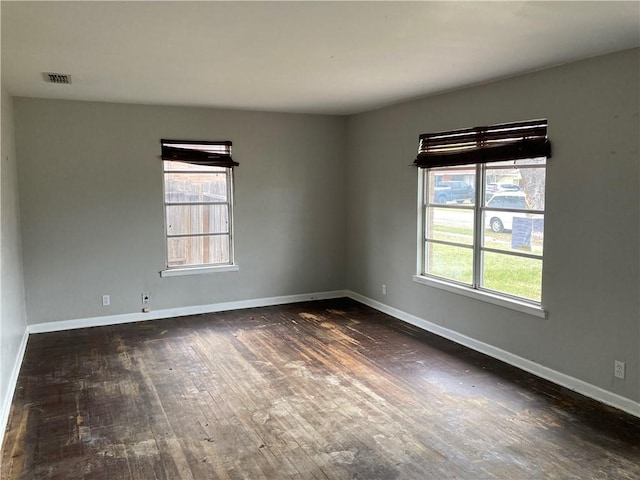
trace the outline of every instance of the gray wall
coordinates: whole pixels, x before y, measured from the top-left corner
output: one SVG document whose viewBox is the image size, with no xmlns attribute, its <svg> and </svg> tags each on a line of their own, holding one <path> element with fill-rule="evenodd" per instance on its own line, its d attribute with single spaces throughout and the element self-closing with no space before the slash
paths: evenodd
<svg viewBox="0 0 640 480">
<path fill-rule="evenodd" d="M 345 119 L 340 117 L 285 114 L 15 98 L 15 117 L 22 215 L 25 281 L 29 324 L 141 311 L 140 292 L 150 291 L 152 310 L 342 289 L 346 288 L 345 191 Z M 241 163 L 235 172 L 235 254 L 241 271 L 163 278 L 157 273 L 165 267 L 165 259 L 160 138 L 234 141 L 234 158 Z M 101 307 L 101 294 L 111 294 L 111 307 Z"/>
<path fill-rule="evenodd" d="M 348 289 L 391 306 L 636 401 L 640 400 L 639 369 L 640 333 L 639 290 L 639 49 L 635 49 L 468 89 L 422 99 L 351 117 L 347 123 L 348 189 Z M 412 282 L 416 261 L 417 170 L 407 166 L 415 157 L 419 133 L 530 119 L 547 118 L 553 153 L 547 173 L 543 302 L 550 316 L 545 320 Z M 620 380 L 613 377 L 614 358 L 627 362 L 627 380 Z M 380 295 L 383 282 L 389 287 L 387 296 Z"/>
<path fill-rule="evenodd" d="M 14 130 L 12 100 L 2 86 L 1 111 L 2 109 L 0 172 L 0 218 L 1 222 L 0 239 L 0 413 L 8 412 L 8 397 L 12 392 L 8 391 L 10 378 L 17 360 L 20 344 L 26 328 L 26 320 L 20 228 L 20 219 L 18 199 L 18 186 L 14 137 Z M 0 433 L 4 428 L 3 417 L 0 421 Z"/>
</svg>

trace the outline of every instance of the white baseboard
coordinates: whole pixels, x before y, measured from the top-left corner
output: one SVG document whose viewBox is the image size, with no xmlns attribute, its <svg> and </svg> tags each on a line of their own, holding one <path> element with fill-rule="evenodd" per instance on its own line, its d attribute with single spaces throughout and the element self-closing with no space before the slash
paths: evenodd
<svg viewBox="0 0 640 480">
<path fill-rule="evenodd" d="M 346 295 L 350 298 L 410 324 L 497 359 L 528 372 L 591 398 L 600 402 L 619 409 L 640 418 L 640 403 L 621 396 L 529 360 L 459 333 L 400 310 L 364 296 L 347 289 Z"/>
<path fill-rule="evenodd" d="M 2 399 L 2 404 L 0 410 L 0 451 L 2 450 L 2 446 L 9 418 L 13 397 L 16 389 L 18 377 L 26 349 L 28 338 L 28 332 L 25 328 L 18 350 L 10 377 L 7 386 L 7 391 L 4 399 Z"/>
<path fill-rule="evenodd" d="M 243 309 L 286 304 L 325 299 L 339 298 L 347 296 L 345 290 L 332 291 L 272 297 L 211 304 L 181 307 L 151 311 L 147 313 L 142 312 L 105 316 L 39 323 L 27 326 L 28 334 L 60 331 L 90 327 L 111 325 L 159 319 Z"/>
</svg>

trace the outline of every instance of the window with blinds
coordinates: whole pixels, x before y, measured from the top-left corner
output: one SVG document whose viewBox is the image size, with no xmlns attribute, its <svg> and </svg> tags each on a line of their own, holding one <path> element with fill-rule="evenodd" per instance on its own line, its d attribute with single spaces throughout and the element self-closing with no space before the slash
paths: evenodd
<svg viewBox="0 0 640 480">
<path fill-rule="evenodd" d="M 551 154 L 546 120 L 530 121 L 419 135 L 418 155 L 413 164 L 418 167 L 420 181 L 419 200 L 419 216 L 418 279 L 433 279 L 440 283 L 481 292 L 541 307 L 544 230 L 546 163 Z"/>
<path fill-rule="evenodd" d="M 212 266 L 233 265 L 233 168 L 239 165 L 231 157 L 232 141 L 212 142 L 162 140 L 162 150 L 167 260 L 167 269 Z"/>
</svg>

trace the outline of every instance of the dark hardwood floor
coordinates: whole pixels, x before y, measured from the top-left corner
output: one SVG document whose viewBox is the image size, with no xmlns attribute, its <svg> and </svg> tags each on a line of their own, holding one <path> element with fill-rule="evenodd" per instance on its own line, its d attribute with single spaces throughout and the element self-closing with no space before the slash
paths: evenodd
<svg viewBox="0 0 640 480">
<path fill-rule="evenodd" d="M 340 299 L 36 335 L 29 339 L 3 446 L 1 479 L 387 479 L 640 479 L 640 419 L 624 414 L 490 358 L 420 330 L 350 300 Z"/>
</svg>

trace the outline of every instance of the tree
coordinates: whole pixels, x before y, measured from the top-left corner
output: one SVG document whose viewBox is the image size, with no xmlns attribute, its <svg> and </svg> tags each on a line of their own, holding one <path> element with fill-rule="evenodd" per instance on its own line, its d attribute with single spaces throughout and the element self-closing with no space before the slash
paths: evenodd
<svg viewBox="0 0 640 480">
<path fill-rule="evenodd" d="M 526 194 L 530 209 L 544 210 L 545 178 L 545 167 L 537 167 L 535 168 L 520 168 L 519 171 L 521 178 L 521 186 Z"/>
</svg>

